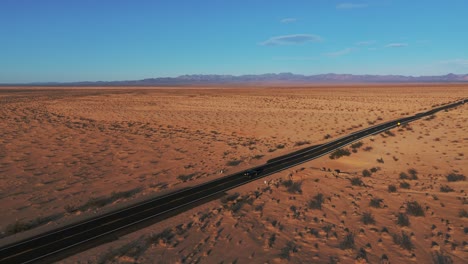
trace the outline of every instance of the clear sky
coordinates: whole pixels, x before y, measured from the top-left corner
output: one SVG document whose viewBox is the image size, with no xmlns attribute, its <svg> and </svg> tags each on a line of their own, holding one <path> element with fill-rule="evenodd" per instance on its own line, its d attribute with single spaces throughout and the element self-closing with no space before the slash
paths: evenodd
<svg viewBox="0 0 468 264">
<path fill-rule="evenodd" d="M 300 0 L 166 0 L 0 0 L 0 83 L 47 81 L 124 80 L 174 76 L 186 74 L 254 74 L 288 72 L 303 74 L 340 73 L 364 74 L 440 75 L 450 73 L 468 73 L 468 0 L 370 0 L 366 1 Z"/>
</svg>

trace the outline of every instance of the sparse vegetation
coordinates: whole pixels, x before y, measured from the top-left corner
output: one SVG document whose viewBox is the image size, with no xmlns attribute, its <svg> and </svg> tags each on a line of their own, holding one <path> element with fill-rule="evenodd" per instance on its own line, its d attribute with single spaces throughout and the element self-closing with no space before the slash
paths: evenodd
<svg viewBox="0 0 468 264">
<path fill-rule="evenodd" d="M 362 176 L 365 177 L 371 177 L 372 174 L 369 170 L 365 169 L 362 171 Z"/>
<path fill-rule="evenodd" d="M 230 195 L 224 196 L 221 198 L 221 202 L 224 204 L 228 203 L 229 202 L 235 201 L 240 195 L 237 191 L 236 193 Z"/>
<path fill-rule="evenodd" d="M 276 234 L 273 233 L 268 240 L 268 245 L 271 249 L 273 247 L 276 240 Z"/>
<path fill-rule="evenodd" d="M 182 181 L 185 182 L 190 180 L 197 174 L 193 173 L 191 174 L 187 174 L 187 175 L 185 174 L 179 175 L 177 178 Z"/>
<path fill-rule="evenodd" d="M 363 143 L 360 141 L 352 144 L 351 143 L 352 152 L 356 153 L 358 151 L 356 150 L 363 146 Z"/>
<path fill-rule="evenodd" d="M 81 206 L 77 207 L 75 211 L 85 211 L 94 208 L 99 208 L 105 206 L 114 202 L 120 199 L 127 198 L 129 198 L 142 191 L 144 189 L 140 188 L 137 188 L 126 191 L 120 192 L 112 192 L 112 194 L 108 197 L 93 197 L 89 199 L 86 203 Z"/>
<path fill-rule="evenodd" d="M 468 218 L 468 211 L 464 210 L 466 209 L 461 209 L 459 212 L 459 217 L 464 218 Z"/>
<path fill-rule="evenodd" d="M 302 182 L 299 181 L 295 182 L 292 180 L 287 180 L 282 182 L 282 185 L 286 187 L 288 192 L 293 194 L 296 193 L 302 194 Z"/>
<path fill-rule="evenodd" d="M 443 185 L 445 186 L 441 186 L 440 189 L 441 192 L 453 192 L 454 190 L 454 189 L 447 185 Z"/>
<path fill-rule="evenodd" d="M 372 198 L 370 201 L 370 206 L 376 208 L 380 208 L 382 203 L 383 203 L 383 199 L 377 198 Z"/>
<path fill-rule="evenodd" d="M 367 152 L 372 150 L 373 148 L 371 146 L 367 146 L 364 148 L 362 149 Z"/>
<path fill-rule="evenodd" d="M 225 164 L 228 166 L 236 166 L 240 164 L 241 162 L 242 164 L 242 160 L 232 160 L 230 161 L 229 161 Z"/>
<path fill-rule="evenodd" d="M 377 161 L 379 163 L 384 163 L 384 162 L 383 158 L 378 158 Z"/>
<path fill-rule="evenodd" d="M 404 232 L 402 232 L 401 235 L 397 234 L 393 234 L 392 236 L 393 238 L 393 242 L 398 245 L 407 250 L 412 250 L 414 247 L 413 243 L 411 242 L 411 238 Z"/>
<path fill-rule="evenodd" d="M 293 182 L 293 184 L 287 188 L 288 192 L 293 194 L 296 193 L 302 194 L 302 182 Z"/>
<path fill-rule="evenodd" d="M 399 178 L 403 180 L 405 180 L 409 179 L 409 177 L 405 172 L 401 172 L 399 175 Z"/>
<path fill-rule="evenodd" d="M 464 181 L 466 180 L 466 176 L 465 176 L 461 174 L 460 174 L 451 173 L 446 176 L 447 180 L 447 181 L 452 182 L 460 181 Z"/>
<path fill-rule="evenodd" d="M 344 156 L 350 156 L 351 154 L 351 152 L 347 149 L 339 148 L 341 149 L 338 149 L 331 153 L 330 158 L 331 159 L 337 159 Z"/>
<path fill-rule="evenodd" d="M 300 146 L 310 144 L 310 141 L 309 141 L 303 140 L 305 141 L 299 141 L 295 142 L 294 146 Z"/>
<path fill-rule="evenodd" d="M 280 258 L 290 260 L 290 257 L 291 253 L 294 253 L 298 252 L 298 247 L 293 241 L 289 241 L 285 244 L 287 245 L 281 249 Z"/>
<path fill-rule="evenodd" d="M 404 182 L 400 182 L 400 188 L 406 189 L 410 189 L 411 186 L 410 185 L 408 182 L 402 181 Z"/>
<path fill-rule="evenodd" d="M 253 156 L 252 159 L 257 159 L 257 160 L 262 158 L 265 156 L 263 155 L 260 154 Z"/>
<path fill-rule="evenodd" d="M 351 184 L 354 186 L 363 186 L 364 184 L 360 177 L 354 177 L 350 179 Z"/>
<path fill-rule="evenodd" d="M 388 187 L 388 191 L 391 193 L 396 192 L 397 191 L 397 187 L 394 185 L 389 185 Z"/>
<path fill-rule="evenodd" d="M 409 226 L 410 224 L 410 223 L 409 219 L 407 215 L 403 213 L 399 213 L 397 217 L 397 225 L 402 226 Z"/>
<path fill-rule="evenodd" d="M 406 213 L 413 216 L 425 216 L 425 213 L 423 207 L 416 201 L 411 201 L 406 203 Z"/>
<path fill-rule="evenodd" d="M 436 252 L 432 254 L 432 258 L 434 263 L 437 264 L 453 264 L 453 261 L 450 255 L 445 254 L 441 251 L 436 251 Z"/>
<path fill-rule="evenodd" d="M 321 193 L 319 193 L 313 197 L 308 203 L 308 207 L 311 209 L 316 209 L 320 210 L 322 209 L 322 205 L 324 202 L 324 195 Z"/>
<path fill-rule="evenodd" d="M 151 235 L 147 239 L 150 244 L 158 244 L 162 243 L 165 244 L 169 244 L 175 236 L 174 232 L 171 229 L 167 228 L 160 233 Z"/>
<path fill-rule="evenodd" d="M 376 223 L 374 216 L 369 212 L 364 212 L 361 217 L 361 220 L 365 225 L 374 224 Z"/>
<path fill-rule="evenodd" d="M 423 120 L 429 121 L 434 119 L 437 117 L 433 114 L 431 115 L 425 119 Z"/>
<path fill-rule="evenodd" d="M 24 221 L 18 220 L 14 223 L 7 226 L 4 232 L 4 234 L 1 234 L 0 237 L 12 235 L 18 233 L 29 230 L 48 223 L 49 222 L 54 221 L 62 217 L 61 213 L 48 216 L 44 217 L 38 217 L 33 220 L 29 221 Z"/>
<path fill-rule="evenodd" d="M 418 174 L 417 170 L 416 170 L 413 168 L 409 169 L 408 168 L 408 172 L 411 177 L 410 179 L 412 180 L 416 180 L 418 179 L 417 174 Z"/>
<path fill-rule="evenodd" d="M 354 233 L 350 232 L 346 234 L 343 240 L 340 244 L 340 248 L 344 250 L 347 249 L 353 249 L 355 248 L 355 244 L 354 237 L 355 237 Z"/>
</svg>

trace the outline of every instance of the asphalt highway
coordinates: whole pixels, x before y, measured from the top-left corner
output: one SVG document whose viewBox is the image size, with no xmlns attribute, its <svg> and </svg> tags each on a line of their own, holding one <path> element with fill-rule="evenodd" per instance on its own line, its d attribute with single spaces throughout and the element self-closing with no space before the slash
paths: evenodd
<svg viewBox="0 0 468 264">
<path fill-rule="evenodd" d="M 239 186 L 266 176 L 317 158 L 327 154 L 361 139 L 379 133 L 433 114 L 436 112 L 463 105 L 467 98 L 456 102 L 435 108 L 431 110 L 377 125 L 347 135 L 324 144 L 310 147 L 270 160 L 265 164 L 251 169 L 262 171 L 258 175 L 251 179 L 243 175 L 245 171 L 243 171 L 190 188 L 178 191 L 159 197 L 85 221 L 57 229 L 16 243 L 5 246 L 0 249 L 0 263 L 30 263 L 55 261 L 89 248 L 89 245 L 95 246 L 110 241 L 106 238 L 116 239 L 127 230 L 133 230 L 140 224 L 151 220 L 153 224 L 155 219 L 164 219 L 164 216 L 169 216 L 187 209 L 204 201 L 210 197 L 214 197 Z"/>
</svg>

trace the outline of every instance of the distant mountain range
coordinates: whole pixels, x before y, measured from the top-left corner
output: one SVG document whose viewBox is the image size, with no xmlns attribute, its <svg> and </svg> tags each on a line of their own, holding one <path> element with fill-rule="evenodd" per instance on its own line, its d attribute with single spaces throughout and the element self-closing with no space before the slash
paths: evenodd
<svg viewBox="0 0 468 264">
<path fill-rule="evenodd" d="M 172 86 L 187 85 L 242 84 L 275 83 L 296 83 L 300 84 L 329 83 L 416 83 L 428 82 L 433 83 L 468 82 L 468 74 L 450 74 L 438 76 L 420 76 L 416 77 L 412 76 L 394 75 L 364 75 L 342 74 L 334 74 L 334 73 L 314 75 L 305 75 L 289 73 L 267 73 L 269 74 L 251 75 L 242 75 L 238 76 L 230 75 L 183 75 L 176 77 L 169 77 L 153 78 L 138 80 L 112 81 L 80 82 L 48 82 L 21 84 L 25 85 L 66 86 Z"/>
</svg>

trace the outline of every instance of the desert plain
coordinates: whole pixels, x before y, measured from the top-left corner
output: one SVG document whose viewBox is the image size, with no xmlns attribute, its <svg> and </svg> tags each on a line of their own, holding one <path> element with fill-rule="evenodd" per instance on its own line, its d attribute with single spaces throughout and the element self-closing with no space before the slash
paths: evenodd
<svg viewBox="0 0 468 264">
<path fill-rule="evenodd" d="M 269 159 L 306 147 L 320 144 L 370 126 L 420 112 L 468 97 L 468 84 L 424 84 L 392 85 L 381 85 L 250 87 L 150 87 L 146 88 L 54 87 L 1 87 L 0 95 L 0 246 L 70 223 L 98 215 L 146 199 L 191 186 L 265 163 Z M 229 191 L 222 197 L 145 228 L 60 261 L 64 263 L 427 263 L 466 263 L 468 259 L 468 158 L 468 114 L 466 104 L 362 140 L 347 147 L 350 155 L 333 158 L 327 155 Z"/>
</svg>

